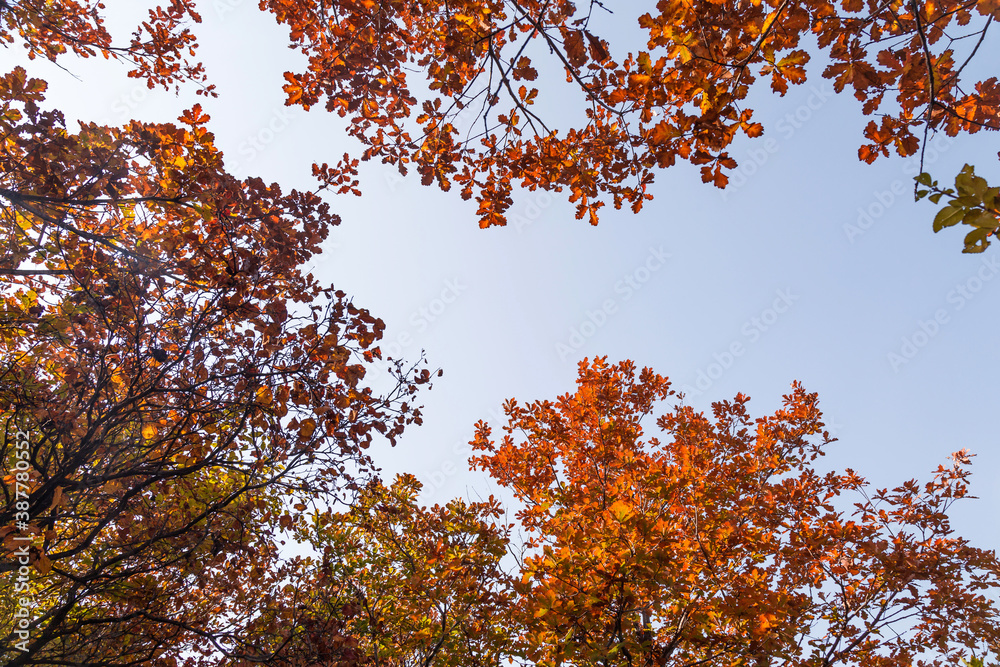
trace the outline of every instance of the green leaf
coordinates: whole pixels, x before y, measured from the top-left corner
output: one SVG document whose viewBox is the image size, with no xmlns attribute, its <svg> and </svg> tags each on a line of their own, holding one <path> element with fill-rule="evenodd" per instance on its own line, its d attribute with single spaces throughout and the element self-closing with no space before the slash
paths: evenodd
<svg viewBox="0 0 1000 667">
<path fill-rule="evenodd" d="M 991 231 L 995 230 L 1000 224 L 1000 223 L 994 215 L 984 210 L 975 210 L 965 215 L 964 223 Z"/>
<path fill-rule="evenodd" d="M 932 184 L 932 178 L 930 174 L 926 172 L 922 172 L 924 173 L 919 174 L 915 179 L 919 184 L 930 187 Z"/>
<path fill-rule="evenodd" d="M 989 246 L 989 242 L 987 238 L 990 233 L 989 229 L 977 228 L 967 234 L 964 241 L 965 247 L 962 253 L 981 253 Z"/>
<path fill-rule="evenodd" d="M 986 180 L 975 175 L 973 166 L 965 165 L 960 173 L 956 176 L 955 183 L 960 195 L 970 196 L 975 198 L 980 201 L 983 201 L 988 189 L 988 184 Z"/>
<path fill-rule="evenodd" d="M 933 223 L 933 231 L 937 232 L 946 227 L 949 227 L 957 224 L 962 220 L 964 213 L 962 209 L 949 205 L 940 210 L 936 216 Z"/>
<path fill-rule="evenodd" d="M 972 184 L 973 178 L 971 174 L 963 169 L 961 173 L 956 176 L 955 184 L 959 194 L 964 196 L 972 193 Z"/>
</svg>

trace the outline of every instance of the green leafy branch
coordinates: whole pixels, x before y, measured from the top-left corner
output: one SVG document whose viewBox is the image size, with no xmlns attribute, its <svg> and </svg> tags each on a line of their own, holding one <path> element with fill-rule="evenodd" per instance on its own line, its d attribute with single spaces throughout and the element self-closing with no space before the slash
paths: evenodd
<svg viewBox="0 0 1000 667">
<path fill-rule="evenodd" d="M 944 196 L 950 199 L 934 218 L 933 229 L 935 233 L 961 223 L 974 227 L 965 237 L 963 253 L 981 253 L 990 245 L 989 237 L 997 235 L 1000 230 L 1000 187 L 990 187 L 985 179 L 975 175 L 973 166 L 966 164 L 956 177 L 954 188 L 941 188 L 926 171 L 915 177 L 918 187 L 915 198 L 919 200 L 926 197 L 936 205 Z"/>
</svg>

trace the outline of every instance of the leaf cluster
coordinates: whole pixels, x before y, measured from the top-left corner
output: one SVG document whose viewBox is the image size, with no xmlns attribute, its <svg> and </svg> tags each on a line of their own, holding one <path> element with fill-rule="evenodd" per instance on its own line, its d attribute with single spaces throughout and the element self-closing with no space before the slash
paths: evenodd
<svg viewBox="0 0 1000 667">
<path fill-rule="evenodd" d="M 943 197 L 947 197 L 947 203 L 936 215 L 933 224 L 934 233 L 958 224 L 970 225 L 973 229 L 965 236 L 963 253 L 981 253 L 990 245 L 990 237 L 995 236 L 1000 228 L 1000 188 L 990 187 L 985 179 L 975 175 L 973 166 L 965 165 L 955 180 L 955 188 L 940 188 L 928 173 L 924 172 L 916 177 L 918 188 L 915 195 L 918 200 L 926 196 L 930 202 L 937 204 Z"/>
</svg>

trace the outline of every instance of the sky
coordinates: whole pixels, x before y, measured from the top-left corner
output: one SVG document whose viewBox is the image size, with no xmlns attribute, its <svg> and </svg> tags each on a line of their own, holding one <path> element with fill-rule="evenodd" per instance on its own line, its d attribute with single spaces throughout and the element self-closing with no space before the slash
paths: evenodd
<svg viewBox="0 0 1000 667">
<path fill-rule="evenodd" d="M 930 231 L 936 207 L 911 197 L 917 162 L 896 157 L 865 166 L 856 157 L 866 119 L 851 96 L 834 94 L 818 60 L 809 65 L 810 80 L 779 99 L 762 87 L 749 102 L 766 133 L 759 140 L 739 139 L 730 152 L 740 163 L 726 191 L 702 183 L 696 168 L 682 165 L 657 173 L 651 200 L 639 215 L 604 209 L 597 228 L 579 220 L 562 194 L 519 192 L 507 228 L 478 229 L 474 205 L 378 164 L 362 164 L 361 198 L 348 195 L 329 198 L 342 220 L 310 268 L 321 281 L 336 285 L 387 323 L 383 351 L 414 360 L 424 351 L 431 366 L 445 372 L 423 396 L 424 424 L 405 433 L 398 447 L 378 446 L 373 455 L 386 476 L 409 471 L 422 480 L 427 503 L 500 493 L 482 473 L 467 470 L 468 443 L 480 418 L 500 429 L 502 401 L 551 399 L 573 390 L 579 360 L 606 355 L 612 362 L 627 358 L 669 377 L 691 406 L 707 410 L 712 402 L 747 394 L 754 417 L 773 413 L 795 379 L 817 394 L 834 437 L 821 469 L 852 468 L 881 488 L 914 478 L 926 481 L 952 451 L 967 448 L 974 454 L 973 500 L 953 508 L 955 529 L 980 547 L 1000 545 L 1000 449 L 998 442 L 1000 246 L 979 255 L 963 255 L 961 230 Z M 66 71 L 36 60 L 28 71 L 49 81 L 48 100 L 74 119 L 117 125 L 130 119 L 170 122 L 195 102 L 203 103 L 232 173 L 258 176 L 286 187 L 314 188 L 309 165 L 362 151 L 334 115 L 283 106 L 282 72 L 301 67 L 302 58 L 286 48 L 288 34 L 250 0 L 213 0 L 201 4 L 200 55 L 220 96 L 212 100 L 148 90 L 114 63 L 62 61 Z M 991 182 L 999 181 L 996 134 L 935 138 L 927 149 L 926 167 L 944 184 L 967 162 Z M 639 44 L 634 10 L 602 18 L 601 26 L 617 57 Z M 136 25 L 139 2 L 113 7 L 112 29 Z M 997 62 L 997 48 L 984 45 L 978 63 Z M 545 109 L 558 121 L 573 113 L 556 103 Z M 10 49 L 3 54 L 8 70 L 20 56 Z"/>
</svg>

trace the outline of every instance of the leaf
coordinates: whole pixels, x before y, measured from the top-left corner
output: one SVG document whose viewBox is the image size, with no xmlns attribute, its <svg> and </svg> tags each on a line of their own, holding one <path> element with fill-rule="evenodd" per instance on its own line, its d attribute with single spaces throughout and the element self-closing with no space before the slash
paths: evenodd
<svg viewBox="0 0 1000 667">
<path fill-rule="evenodd" d="M 63 491 L 63 487 L 58 486 L 54 489 L 52 500 L 50 505 L 49 510 L 58 507 L 62 505 L 64 500 Z"/>
<path fill-rule="evenodd" d="M 936 233 L 947 227 L 953 226 L 961 222 L 964 215 L 964 210 L 949 205 L 941 209 L 935 217 L 933 224 L 933 229 Z"/>
<path fill-rule="evenodd" d="M 41 575 L 48 575 L 52 568 L 52 564 L 51 561 L 45 553 L 40 552 L 37 559 L 35 560 L 33 564 L 35 568 Z"/>
<path fill-rule="evenodd" d="M 609 508 L 609 510 L 616 519 L 620 522 L 624 522 L 633 516 L 634 513 L 630 507 L 622 501 L 618 500 L 613 503 Z"/>
<path fill-rule="evenodd" d="M 968 233 L 964 240 L 964 253 L 982 253 L 990 244 L 988 238 L 990 230 L 983 228 L 977 228 Z"/>
<path fill-rule="evenodd" d="M 257 402 L 264 406 L 270 406 L 273 402 L 273 394 L 270 388 L 266 386 L 263 386 L 258 388 L 256 392 Z"/>
<path fill-rule="evenodd" d="M 604 41 L 598 37 L 587 31 L 583 31 L 588 40 L 591 59 L 599 63 L 604 63 L 610 59 L 610 54 Z"/>
<path fill-rule="evenodd" d="M 512 73 L 514 80 L 522 80 L 533 81 L 537 79 L 538 74 L 536 69 L 531 66 L 531 60 L 526 56 L 522 56 L 518 62 Z"/>
<path fill-rule="evenodd" d="M 587 61 L 587 55 L 582 31 L 560 27 L 560 31 L 563 38 L 563 45 L 567 59 L 572 66 L 577 67 L 582 67 Z"/>
<path fill-rule="evenodd" d="M 966 215 L 963 220 L 963 223 L 982 228 L 992 231 L 1000 227 L 1000 220 L 994 215 L 989 212 L 981 210 L 975 210 Z"/>
<path fill-rule="evenodd" d="M 305 439 L 311 438 L 316 429 L 317 424 L 315 419 L 309 418 L 300 423 L 299 430 L 300 436 Z"/>
<path fill-rule="evenodd" d="M 629 86 L 631 88 L 640 88 L 650 83 L 651 79 L 650 75 L 640 74 L 630 74 L 628 78 Z"/>
</svg>

